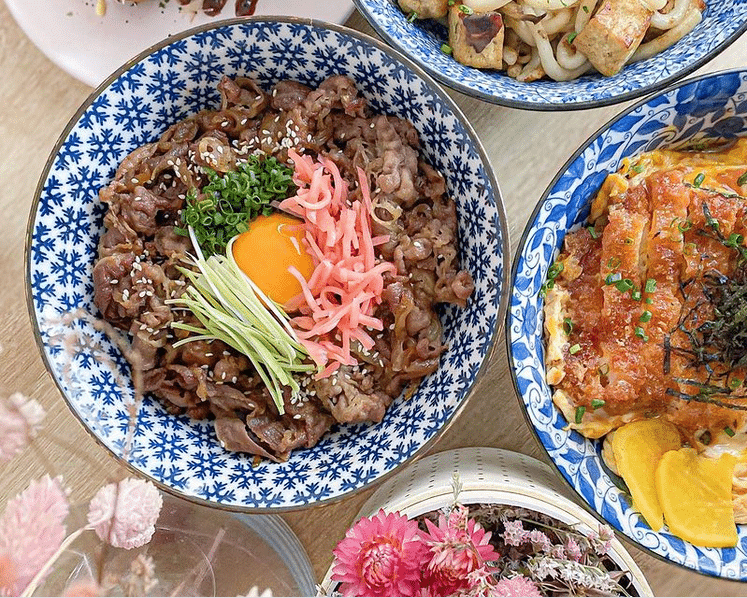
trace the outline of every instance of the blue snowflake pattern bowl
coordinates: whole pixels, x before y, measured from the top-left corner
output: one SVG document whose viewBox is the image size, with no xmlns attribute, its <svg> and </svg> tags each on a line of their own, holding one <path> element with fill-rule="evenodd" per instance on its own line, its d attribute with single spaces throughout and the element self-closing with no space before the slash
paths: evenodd
<svg viewBox="0 0 747 598">
<path fill-rule="evenodd" d="M 398 6 L 397 0 L 354 0 L 357 7 L 380 36 L 413 60 L 440 82 L 460 92 L 494 103 L 515 108 L 546 111 L 584 109 L 613 104 L 636 98 L 661 89 L 692 72 L 716 56 L 747 30 L 747 0 L 706 0 L 707 7 L 702 20 L 691 33 L 663 52 L 649 59 L 627 66 L 614 77 L 590 74 L 569 82 L 556 82 L 549 80 L 521 83 L 498 71 L 477 69 L 462 65 L 441 50 L 442 44 L 449 42 L 447 29 L 436 21 L 420 20 L 411 23 Z"/>
<path fill-rule="evenodd" d="M 662 147 L 677 147 L 703 139 L 728 138 L 747 135 L 747 70 L 725 72 L 688 81 L 634 105 L 615 118 L 589 139 L 565 165 L 542 197 L 523 234 L 514 260 L 512 288 L 507 317 L 507 345 L 515 388 L 523 404 L 528 422 L 559 472 L 592 512 L 623 533 L 641 548 L 656 556 L 705 574 L 747 581 L 747 526 L 739 526 L 739 542 L 735 548 L 718 549 L 697 547 L 665 531 L 653 532 L 632 507 L 629 497 L 619 489 L 601 467 L 601 441 L 591 441 L 566 428 L 567 422 L 552 402 L 551 391 L 545 380 L 542 302 L 539 291 L 568 231 L 583 224 L 589 215 L 590 202 L 608 174 L 617 170 L 623 158 Z"/>
<path fill-rule="evenodd" d="M 483 148 L 460 110 L 442 89 L 416 65 L 392 49 L 368 36 L 334 25 L 305 19 L 233 19 L 196 28 L 160 43 L 120 69 L 90 96 L 64 130 L 41 176 L 29 222 L 26 259 L 28 305 L 42 357 L 72 411 L 96 439 L 135 470 L 168 491 L 191 500 L 242 511 L 283 511 L 336 500 L 375 483 L 423 452 L 458 415 L 489 356 L 503 324 L 508 295 L 507 228 L 500 192 Z M 314 86 L 335 73 L 351 77 L 375 111 L 409 119 L 420 132 L 423 157 L 446 176 L 449 193 L 457 200 L 462 264 L 476 280 L 476 288 L 465 309 L 443 309 L 444 336 L 448 346 L 437 371 L 425 379 L 411 398 L 396 400 L 379 425 L 347 425 L 334 428 L 315 448 L 295 451 L 286 463 L 253 462 L 253 457 L 224 451 L 218 444 L 211 422 L 168 415 L 157 401 L 145 396 L 132 426 L 130 415 L 135 398 L 128 365 L 117 345 L 94 322 L 65 315 L 78 309 L 94 314 L 92 272 L 105 211 L 97 196 L 128 152 L 159 137 L 169 125 L 201 109 L 220 105 L 216 86 L 222 75 L 255 77 L 265 88 L 283 78 Z"/>
</svg>

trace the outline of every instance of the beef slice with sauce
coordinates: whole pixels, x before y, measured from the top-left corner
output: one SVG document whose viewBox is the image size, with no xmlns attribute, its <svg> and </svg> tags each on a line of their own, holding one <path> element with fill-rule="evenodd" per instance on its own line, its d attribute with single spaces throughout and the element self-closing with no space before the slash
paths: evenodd
<svg viewBox="0 0 747 598">
<path fill-rule="evenodd" d="M 501 14 L 495 11 L 467 14 L 460 9 L 461 4 L 456 4 L 450 8 L 448 17 L 449 41 L 454 58 L 463 65 L 479 68 L 487 68 L 498 69 L 502 68 L 504 32 L 504 26 Z"/>
</svg>

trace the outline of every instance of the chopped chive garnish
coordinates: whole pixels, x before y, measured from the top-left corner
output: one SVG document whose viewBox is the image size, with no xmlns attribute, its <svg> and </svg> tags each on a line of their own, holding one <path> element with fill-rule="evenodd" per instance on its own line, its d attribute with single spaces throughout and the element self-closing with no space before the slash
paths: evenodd
<svg viewBox="0 0 747 598">
<path fill-rule="evenodd" d="M 451 46 L 445 43 L 441 45 L 441 50 L 444 54 L 451 55 L 453 50 Z"/>
<path fill-rule="evenodd" d="M 570 347 L 569 351 L 571 355 L 578 353 L 581 349 L 581 348 L 580 344 L 574 344 L 574 345 Z"/>
<path fill-rule="evenodd" d="M 724 244 L 728 247 L 736 248 L 742 245 L 744 239 L 743 235 L 736 233 L 731 233 L 728 239 Z"/>
<path fill-rule="evenodd" d="M 680 232 L 686 232 L 692 228 L 693 224 L 689 219 L 682 223 L 678 223 L 677 227 Z"/>
<path fill-rule="evenodd" d="M 642 294 L 640 290 L 634 289 L 631 294 L 631 298 L 635 301 L 640 301 L 642 297 Z"/>
<path fill-rule="evenodd" d="M 737 378 L 732 378 L 729 383 L 729 385 L 731 389 L 735 389 L 737 388 L 742 384 L 742 380 L 741 380 Z"/>
<path fill-rule="evenodd" d="M 577 32 L 573 31 L 575 32 L 571 32 L 567 37 L 567 43 L 570 44 L 573 42 L 577 35 Z"/>
<path fill-rule="evenodd" d="M 735 432 L 728 426 L 724 428 L 724 431 L 729 437 L 733 437 L 735 434 Z"/>
<path fill-rule="evenodd" d="M 701 186 L 705 178 L 705 174 L 703 173 L 699 173 L 694 179 L 693 183 L 693 187 L 698 188 Z"/>
<path fill-rule="evenodd" d="M 655 291 L 656 287 L 656 280 L 650 278 L 646 281 L 644 289 L 646 293 L 652 293 Z"/>
<path fill-rule="evenodd" d="M 747 171 L 745 171 L 737 180 L 737 185 L 742 186 L 744 186 L 747 182 Z"/>
<path fill-rule="evenodd" d="M 588 226 L 587 229 L 592 239 L 596 239 L 600 237 L 600 233 L 597 233 L 594 226 Z"/>
<path fill-rule="evenodd" d="M 605 405 L 605 401 L 600 399 L 593 399 L 591 402 L 591 406 L 594 410 L 595 409 L 599 408 Z"/>
<path fill-rule="evenodd" d="M 621 263 L 620 257 L 614 256 L 610 258 L 609 259 L 607 263 L 607 268 L 613 270 L 619 267 Z"/>
<path fill-rule="evenodd" d="M 570 317 L 566 317 L 563 321 L 563 328 L 566 335 L 570 335 L 572 333 L 573 329 L 573 325 L 572 321 Z"/>
<path fill-rule="evenodd" d="M 648 342 L 649 338 L 645 333 L 645 332 L 643 328 L 639 326 L 636 326 L 634 330 L 636 336 L 643 339 L 643 340 Z"/>
<path fill-rule="evenodd" d="M 631 168 L 631 172 L 632 171 L 637 174 L 641 173 L 644 169 L 644 168 L 642 165 L 638 164 Z"/>
<path fill-rule="evenodd" d="M 648 322 L 650 321 L 652 317 L 652 313 L 648 310 L 644 310 L 639 318 L 639 321 L 644 322 Z"/>
<path fill-rule="evenodd" d="M 583 4 L 582 9 L 585 13 L 589 13 L 589 7 Z"/>
<path fill-rule="evenodd" d="M 474 13 L 474 10 L 468 6 L 463 4 L 459 5 L 459 10 L 466 15 L 470 15 Z"/>
<path fill-rule="evenodd" d="M 409 23 L 413 23 L 418 17 L 419 16 L 417 12 L 413 12 L 408 16 L 407 20 Z"/>
<path fill-rule="evenodd" d="M 646 304 L 651 304 L 653 303 L 653 299 L 649 297 L 648 297 L 644 300 Z"/>
<path fill-rule="evenodd" d="M 617 282 L 615 285 L 617 289 L 621 292 L 626 292 L 634 287 L 632 280 L 626 278 Z"/>
<path fill-rule="evenodd" d="M 584 415 L 586 410 L 586 406 L 580 406 L 576 408 L 575 417 L 575 422 L 576 424 L 580 424 Z"/>
<path fill-rule="evenodd" d="M 605 278 L 605 284 L 607 285 L 611 285 L 616 283 L 622 279 L 620 278 L 622 278 L 620 273 L 609 273 Z"/>
<path fill-rule="evenodd" d="M 548 273 L 548 279 L 553 280 L 564 270 L 564 264 L 561 262 L 555 262 L 550 266 Z"/>
</svg>

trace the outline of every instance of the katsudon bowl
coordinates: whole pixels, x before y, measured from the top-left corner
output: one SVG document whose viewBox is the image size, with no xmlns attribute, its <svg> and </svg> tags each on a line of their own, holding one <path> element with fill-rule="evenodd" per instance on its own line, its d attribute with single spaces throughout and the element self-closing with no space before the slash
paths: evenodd
<svg viewBox="0 0 747 598">
<path fill-rule="evenodd" d="M 560 251 L 567 233 L 584 226 L 589 215 L 591 202 L 608 174 L 617 171 L 623 159 L 659 148 L 697 147 L 700 142 L 728 143 L 731 138 L 747 136 L 747 70 L 722 72 L 687 81 L 642 101 L 621 113 L 593 135 L 564 165 L 538 203 L 523 233 L 513 262 L 511 295 L 507 317 L 507 346 L 514 385 L 531 429 L 558 471 L 588 509 L 653 555 L 704 574 L 747 581 L 747 572 L 743 565 L 747 557 L 747 526 L 738 526 L 738 544 L 732 548 L 703 548 L 682 540 L 667 531 L 653 532 L 632 505 L 630 497 L 601 459 L 602 441 L 588 439 L 569 427 L 569 422 L 553 402 L 552 389 L 546 380 L 543 285 L 548 279 L 549 270 Z"/>
<path fill-rule="evenodd" d="M 502 324 L 507 300 L 508 256 L 505 214 L 498 186 L 483 148 L 458 106 L 418 67 L 377 40 L 345 28 L 309 20 L 252 18 L 222 21 L 173 36 L 130 61 L 93 92 L 65 128 L 42 173 L 29 219 L 26 257 L 28 306 L 41 356 L 70 409 L 95 439 L 131 468 L 171 493 L 200 503 L 241 511 L 284 511 L 335 501 L 378 482 L 422 453 L 458 416 L 490 355 Z M 221 106 L 216 86 L 223 75 L 252 77 L 265 89 L 284 78 L 315 87 L 332 75 L 348 75 L 375 112 L 408 119 L 418 131 L 422 158 L 445 175 L 447 191 L 456 200 L 461 266 L 472 275 L 476 287 L 464 308 L 445 306 L 439 311 L 446 351 L 440 355 L 437 369 L 390 405 L 381 423 L 336 425 L 312 448 L 294 450 L 287 460 L 278 462 L 222 449 L 210 421 L 169 414 L 151 395 L 138 400 L 124 351 L 128 338 L 110 334 L 97 316 L 92 275 L 106 210 L 97 192 L 111 181 L 119 164 L 132 150 L 157 139 L 170 125 L 203 109 Z"/>
<path fill-rule="evenodd" d="M 702 19 L 692 30 L 673 45 L 649 58 L 627 65 L 617 74 L 607 77 L 595 72 L 567 81 L 554 81 L 548 78 L 526 83 L 507 76 L 505 72 L 492 69 L 479 69 L 461 64 L 452 58 L 447 28 L 437 20 L 414 19 L 399 8 L 398 0 L 354 0 L 357 8 L 379 35 L 422 67 L 441 83 L 464 94 L 497 104 L 520 109 L 551 111 L 588 109 L 628 101 L 657 91 L 700 68 L 738 39 L 747 29 L 747 0 L 707 0 Z M 424 10 L 437 2 L 421 2 Z M 533 5 L 540 8 L 544 3 L 534 1 Z"/>
</svg>

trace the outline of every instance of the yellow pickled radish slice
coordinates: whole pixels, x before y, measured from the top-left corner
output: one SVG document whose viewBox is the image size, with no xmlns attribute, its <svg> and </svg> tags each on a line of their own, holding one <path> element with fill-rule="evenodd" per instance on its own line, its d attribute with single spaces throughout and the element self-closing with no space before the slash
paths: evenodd
<svg viewBox="0 0 747 598">
<path fill-rule="evenodd" d="M 663 454 L 656 472 L 656 487 L 667 525 L 673 534 L 698 546 L 709 547 L 731 547 L 736 545 L 738 539 L 734 518 L 731 493 L 733 473 L 736 459 L 733 455 L 723 454 L 717 460 L 699 455 L 693 448 L 684 448 Z"/>
<path fill-rule="evenodd" d="M 612 450 L 619 473 L 631 492 L 634 508 L 638 509 L 652 530 L 658 531 L 663 526 L 663 513 L 657 493 L 655 478 L 656 470 L 663 453 L 681 448 L 680 436 L 675 426 L 663 419 L 647 419 L 626 424 L 616 430 L 612 440 Z"/>
</svg>

